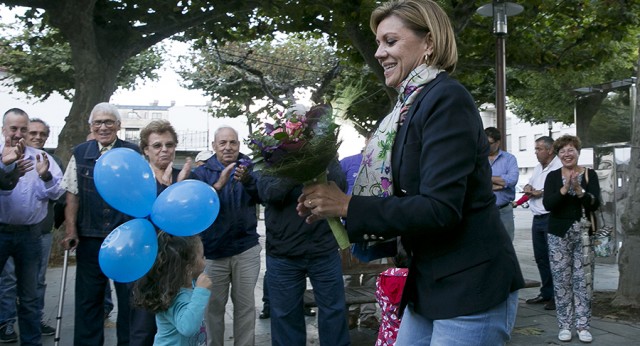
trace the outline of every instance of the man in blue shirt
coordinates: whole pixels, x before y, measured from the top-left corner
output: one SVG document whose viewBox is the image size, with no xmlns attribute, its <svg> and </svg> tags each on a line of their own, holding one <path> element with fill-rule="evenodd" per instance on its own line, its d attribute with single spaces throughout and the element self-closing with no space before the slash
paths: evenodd
<svg viewBox="0 0 640 346">
<path fill-rule="evenodd" d="M 0 333 L 0 342 L 3 342 L 5 338 L 9 338 L 10 332 L 15 322 L 17 313 L 16 304 L 17 291 L 16 286 L 16 279 L 13 260 L 9 258 L 0 276 L 0 325 L 5 327 L 4 333 Z M 42 254 L 38 274 L 38 283 L 39 309 L 42 313 L 44 307 L 46 284 L 46 273 L 53 239 L 52 230 L 54 222 L 54 207 L 55 201 L 50 200 L 48 204 L 48 211 L 46 217 L 38 224 L 41 231 Z M 49 135 L 50 131 L 49 125 L 41 119 L 34 118 L 30 120 L 26 140 L 26 145 L 40 150 L 44 150 L 44 146 Z M 54 335 L 56 329 L 46 324 L 42 315 L 41 329 L 42 335 Z M 55 161 L 58 167 L 62 167 L 60 159 L 53 155 L 50 155 Z M 57 201 L 63 203 L 64 194 Z"/>
<path fill-rule="evenodd" d="M 518 164 L 514 155 L 500 149 L 501 137 L 500 131 L 494 127 L 487 127 L 485 130 L 490 146 L 489 160 L 492 170 L 492 177 L 493 191 L 496 198 L 496 204 L 499 210 L 501 219 L 512 241 L 514 238 L 514 223 L 513 208 L 511 203 L 515 198 L 515 189 L 519 176 Z"/>
<path fill-rule="evenodd" d="M 19 305 L 17 314 L 21 336 L 21 345 L 41 345 L 41 314 L 37 289 L 38 273 L 41 257 L 41 229 L 39 225 L 45 218 L 48 212 L 48 203 L 50 199 L 57 199 L 65 192 L 59 185 L 62 178 L 62 171 L 50 156 L 43 151 L 25 146 L 24 159 L 34 162 L 35 169 L 25 173 L 20 179 L 13 190 L 0 192 L 0 268 L 4 267 L 9 257 L 14 259 L 17 282 Z M 29 118 L 26 112 L 17 108 L 13 108 L 4 113 L 2 131 L 5 138 L 9 138 L 13 142 L 19 141 L 27 134 L 29 123 Z"/>
</svg>

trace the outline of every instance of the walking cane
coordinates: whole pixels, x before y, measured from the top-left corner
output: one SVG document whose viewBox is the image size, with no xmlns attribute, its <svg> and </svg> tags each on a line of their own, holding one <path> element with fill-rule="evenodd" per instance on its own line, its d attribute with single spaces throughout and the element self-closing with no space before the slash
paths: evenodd
<svg viewBox="0 0 640 346">
<path fill-rule="evenodd" d="M 62 273 L 62 277 L 60 285 L 60 290 L 58 308 L 56 319 L 56 329 L 54 339 L 54 346 L 58 346 L 60 339 L 61 323 L 63 310 L 64 296 L 65 292 L 68 263 L 69 250 L 64 250 L 64 256 Z M 72 248 L 75 244 L 75 240 L 69 240 L 69 247 Z"/>
</svg>

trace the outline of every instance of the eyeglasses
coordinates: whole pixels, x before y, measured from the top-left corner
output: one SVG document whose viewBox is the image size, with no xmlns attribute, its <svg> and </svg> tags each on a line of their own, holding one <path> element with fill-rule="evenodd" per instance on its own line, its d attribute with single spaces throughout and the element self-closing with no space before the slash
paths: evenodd
<svg viewBox="0 0 640 346">
<path fill-rule="evenodd" d="M 95 120 L 91 122 L 91 126 L 95 128 L 99 128 L 103 125 L 104 125 L 108 128 L 110 128 L 114 127 L 117 122 L 118 121 L 112 120 Z"/>
<path fill-rule="evenodd" d="M 167 148 L 168 149 L 172 149 L 176 147 L 176 143 L 172 142 L 162 143 L 157 142 L 150 145 L 151 148 L 158 150 L 160 150 L 163 146 Z"/>
<path fill-rule="evenodd" d="M 36 131 L 33 131 L 29 132 L 30 137 L 31 136 L 35 136 L 34 137 L 38 135 L 40 135 L 42 137 L 47 137 L 50 135 L 46 132 L 40 132 Z"/>
</svg>

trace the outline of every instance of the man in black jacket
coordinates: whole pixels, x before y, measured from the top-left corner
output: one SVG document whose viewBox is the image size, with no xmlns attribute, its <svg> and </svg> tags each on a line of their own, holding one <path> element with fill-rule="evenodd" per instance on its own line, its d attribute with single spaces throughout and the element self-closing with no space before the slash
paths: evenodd
<svg viewBox="0 0 640 346">
<path fill-rule="evenodd" d="M 346 309 L 341 264 L 337 243 L 326 221 L 308 224 L 296 212 L 297 199 L 301 194 L 303 185 L 290 179 L 262 175 L 258 180 L 258 190 L 261 200 L 266 203 L 265 220 L 267 237 L 266 246 L 267 283 L 269 292 L 271 312 L 272 345 L 306 345 L 306 331 L 303 308 L 303 295 L 306 288 L 306 275 L 314 288 L 315 299 L 318 305 L 318 324 L 320 345 L 346 345 L 350 343 L 346 317 Z M 346 188 L 345 176 L 336 160 L 329 167 L 328 180 L 336 182 L 342 189 Z"/>
</svg>

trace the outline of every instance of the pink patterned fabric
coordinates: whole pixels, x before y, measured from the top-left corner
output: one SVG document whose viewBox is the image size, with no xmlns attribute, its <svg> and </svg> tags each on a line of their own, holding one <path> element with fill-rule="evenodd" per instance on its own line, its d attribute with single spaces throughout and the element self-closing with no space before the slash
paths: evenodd
<svg viewBox="0 0 640 346">
<path fill-rule="evenodd" d="M 376 285 L 376 298 L 381 308 L 381 319 L 376 346 L 389 346 L 394 345 L 401 321 L 399 317 L 399 307 L 403 290 L 408 272 L 408 268 L 390 268 L 381 273 L 378 278 Z"/>
</svg>

